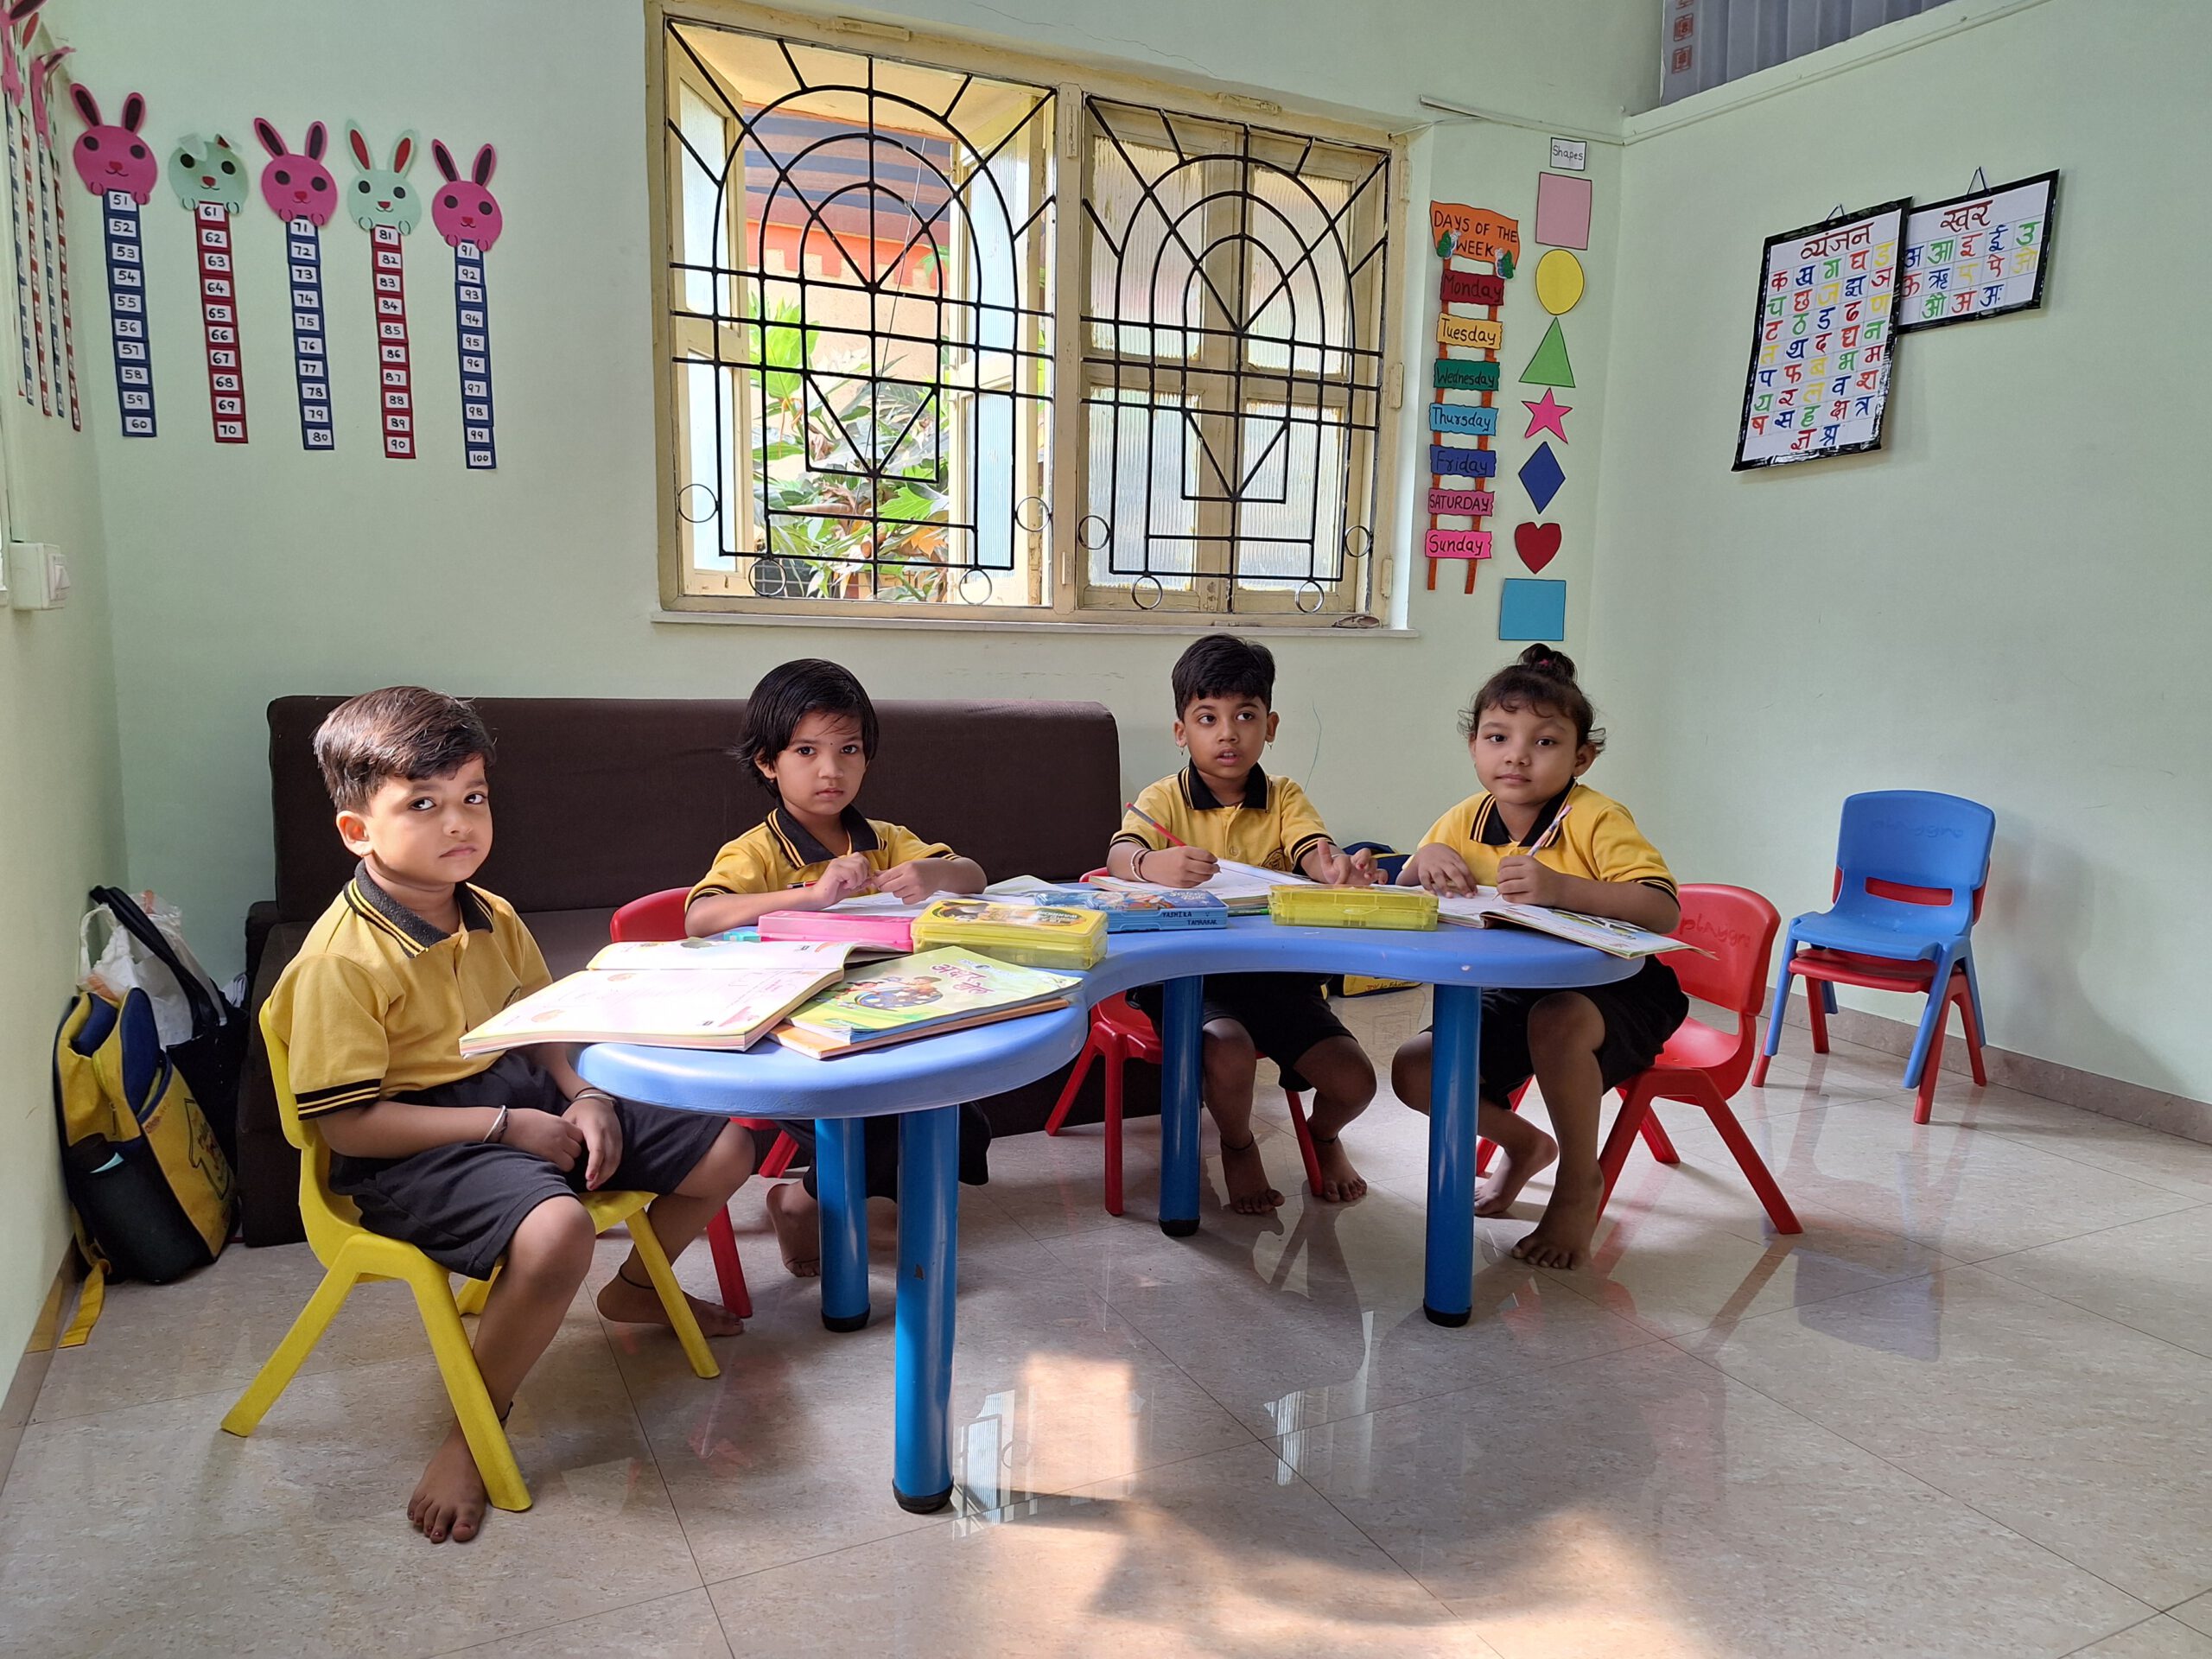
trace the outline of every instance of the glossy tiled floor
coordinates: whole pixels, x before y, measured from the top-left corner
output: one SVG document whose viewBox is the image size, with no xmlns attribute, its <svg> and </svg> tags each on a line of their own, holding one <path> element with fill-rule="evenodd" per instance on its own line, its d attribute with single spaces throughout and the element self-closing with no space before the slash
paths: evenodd
<svg viewBox="0 0 2212 1659">
<path fill-rule="evenodd" d="M 317 1277 L 303 1249 L 232 1253 L 190 1284 L 118 1290 L 92 1345 L 54 1358 L 0 1497 L 0 1650 L 10 1654 L 942 1655 L 1541 1656 L 2096 1656 L 2102 1659 L 2212 1659 L 2212 1150 L 2020 1095 L 1945 1081 L 1932 1125 L 1915 1129 L 1891 1059 L 1852 1050 L 1808 1065 L 1796 1033 L 1770 1086 L 1737 1103 L 1807 1225 L 1778 1238 L 1696 1115 L 1669 1114 L 1682 1165 L 1630 1162 L 1589 1271 L 1533 1273 L 1506 1256 L 1526 1221 L 1482 1223 L 1474 1323 L 1441 1331 L 1420 1314 L 1424 1122 L 1386 1098 L 1353 1133 L 1375 1193 L 1345 1211 L 1293 1201 L 1268 1223 L 1211 1212 L 1198 1238 L 1171 1243 L 1151 1224 L 1156 1129 L 1131 1128 L 1129 1217 L 1099 1211 L 1097 1131 L 1001 1142 L 990 1188 L 964 1197 L 956 1400 L 957 1513 L 910 1517 L 890 1496 L 891 1328 L 826 1336 L 813 1292 L 783 1277 L 751 1189 L 737 1203 L 759 1312 L 713 1384 L 693 1379 L 670 1340 L 603 1327 L 582 1298 L 512 1425 L 537 1508 L 493 1518 L 476 1544 L 430 1548 L 406 1529 L 404 1503 L 443 1409 L 410 1307 L 390 1288 L 361 1293 L 301 1380 L 249 1442 L 215 1427 Z M 1410 995 L 1350 1005 L 1378 1056 L 1421 1018 Z M 1268 1148 L 1282 1186 L 1297 1165 L 1277 1103 Z M 891 1288 L 879 1225 L 877 1307 Z"/>
</svg>

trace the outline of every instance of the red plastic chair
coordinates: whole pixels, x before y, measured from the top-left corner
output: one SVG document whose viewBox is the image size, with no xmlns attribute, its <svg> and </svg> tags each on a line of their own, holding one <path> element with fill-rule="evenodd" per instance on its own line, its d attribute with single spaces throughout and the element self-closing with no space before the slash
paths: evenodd
<svg viewBox="0 0 2212 1659">
<path fill-rule="evenodd" d="M 658 891 L 627 903 L 616 911 L 609 925 L 613 942 L 677 940 L 685 938 L 684 912 L 689 889 L 680 887 Z M 707 1227 L 707 1236 L 724 1305 L 737 1318 L 751 1318 L 753 1311 L 732 1225 L 726 1209 L 716 1213 Z M 758 1172 L 766 1179 L 782 1176 L 797 1150 L 796 1143 L 773 1122 L 742 1118 L 734 1120 L 757 1135 L 772 1133 L 775 1138 Z"/>
<path fill-rule="evenodd" d="M 1045 1127 L 1047 1135 L 1058 1135 L 1093 1062 L 1103 1062 L 1105 1166 L 1104 1207 L 1109 1215 L 1123 1214 L 1122 1151 L 1122 1066 L 1132 1059 L 1158 1065 L 1162 1053 L 1160 1038 L 1151 1020 L 1118 994 L 1093 1007 L 1088 1040 Z M 1298 1092 L 1287 1091 L 1290 1113 L 1311 1191 L 1319 1192 L 1320 1177 L 1318 1160 Z"/>
<path fill-rule="evenodd" d="M 1832 987 L 1838 984 L 1907 994 L 1932 995 L 1936 965 L 1932 961 L 1901 961 L 1815 947 L 1798 952 L 1785 966 L 1784 972 L 1804 980 L 1813 1050 L 1822 1055 L 1829 1052 L 1826 1015 L 1835 1011 Z M 1974 1084 L 1985 1087 L 1987 1083 L 1978 1006 L 1968 969 L 1962 963 L 1954 968 L 1942 1001 L 1959 1011 Z M 1948 1020 L 1948 1008 L 1935 1020 L 1917 1088 L 1914 1122 L 1929 1123 Z M 1938 905 L 1949 902 L 1949 892 L 1876 880 L 1867 883 L 1879 896 L 1913 904 Z M 1771 1055 L 1761 1054 L 1751 1077 L 1753 1087 L 1764 1085 Z M 1980 921 L 1986 890 L 1972 894 L 1971 919 Z M 1836 895 L 1840 894 L 1843 875 L 1840 869 L 1835 879 Z"/>
<path fill-rule="evenodd" d="M 1769 901 L 1750 890 L 1721 885 L 1688 885 L 1679 889 L 1682 918 L 1674 934 L 1710 953 L 1675 952 L 1668 958 L 1688 995 L 1735 1013 L 1738 1029 L 1729 1033 L 1689 1018 L 1669 1038 L 1655 1064 L 1619 1087 L 1623 1103 L 1599 1155 L 1608 1202 L 1632 1142 L 1641 1132 L 1660 1162 L 1680 1161 L 1651 1109 L 1660 1100 L 1680 1101 L 1701 1107 L 1734 1156 L 1779 1233 L 1797 1234 L 1802 1226 L 1727 1103 L 1751 1074 L 1758 1039 L 1758 1016 L 1766 998 L 1768 965 L 1781 918 Z M 1478 1153 L 1478 1169 L 1486 1166 L 1493 1148 L 1486 1141 Z"/>
</svg>

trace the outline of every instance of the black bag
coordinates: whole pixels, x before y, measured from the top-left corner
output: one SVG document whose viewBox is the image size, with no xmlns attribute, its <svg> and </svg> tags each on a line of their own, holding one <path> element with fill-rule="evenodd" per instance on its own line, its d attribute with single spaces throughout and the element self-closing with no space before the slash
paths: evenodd
<svg viewBox="0 0 2212 1659">
<path fill-rule="evenodd" d="M 128 893 L 110 886 L 91 889 L 91 904 L 107 908 L 118 922 L 175 977 L 192 1014 L 191 1036 L 166 1048 L 167 1057 L 184 1080 L 229 1163 L 235 1168 L 239 1087 L 246 1047 L 246 1023 L 242 1010 L 207 981 L 199 970 L 180 960 L 167 938 Z"/>
</svg>

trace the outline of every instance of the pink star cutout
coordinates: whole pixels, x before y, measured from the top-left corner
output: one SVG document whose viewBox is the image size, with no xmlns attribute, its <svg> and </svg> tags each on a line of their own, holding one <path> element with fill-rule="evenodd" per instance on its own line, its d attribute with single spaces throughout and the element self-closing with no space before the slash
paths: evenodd
<svg viewBox="0 0 2212 1659">
<path fill-rule="evenodd" d="M 1559 437 L 1563 443 L 1567 442 L 1562 425 L 1564 416 L 1572 412 L 1573 406 L 1560 404 L 1550 389 L 1547 389 L 1540 401 L 1522 400 L 1530 413 L 1530 420 L 1523 438 L 1530 438 L 1548 430 Z"/>
</svg>

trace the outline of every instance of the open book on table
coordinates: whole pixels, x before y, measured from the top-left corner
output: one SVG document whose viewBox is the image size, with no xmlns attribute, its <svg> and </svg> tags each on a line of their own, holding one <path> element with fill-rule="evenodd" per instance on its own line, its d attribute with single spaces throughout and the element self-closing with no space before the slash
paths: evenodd
<svg viewBox="0 0 2212 1659">
<path fill-rule="evenodd" d="M 1220 861 L 1217 874 L 1193 890 L 1217 898 L 1231 914 L 1263 914 L 1268 910 L 1268 895 L 1278 887 L 1316 886 L 1306 878 L 1290 872 L 1271 870 L 1225 859 Z M 1137 891 L 1179 891 L 1156 883 L 1131 881 L 1103 876 L 1096 878 L 1094 885 L 1113 889 Z"/>
<path fill-rule="evenodd" d="M 1504 900 L 1491 888 L 1479 887 L 1472 896 L 1440 896 L 1440 921 L 1465 926 L 1517 925 L 1589 947 L 1618 957 L 1634 960 L 1681 949 L 1697 949 L 1683 940 L 1648 931 L 1619 920 Z"/>
<path fill-rule="evenodd" d="M 840 943 L 770 944 L 721 939 L 616 943 L 601 950 L 588 967 L 514 1003 L 461 1037 L 461 1052 L 471 1055 L 546 1042 L 626 1042 L 668 1046 L 728 1050 L 747 1048 L 788 1013 L 843 975 L 849 948 Z"/>
<path fill-rule="evenodd" d="M 848 975 L 842 984 L 799 1007 L 775 1033 L 778 1043 L 813 1058 L 824 1058 L 1068 1006 L 1076 977 L 1001 961 L 957 947 L 944 947 L 869 966 Z"/>
</svg>

